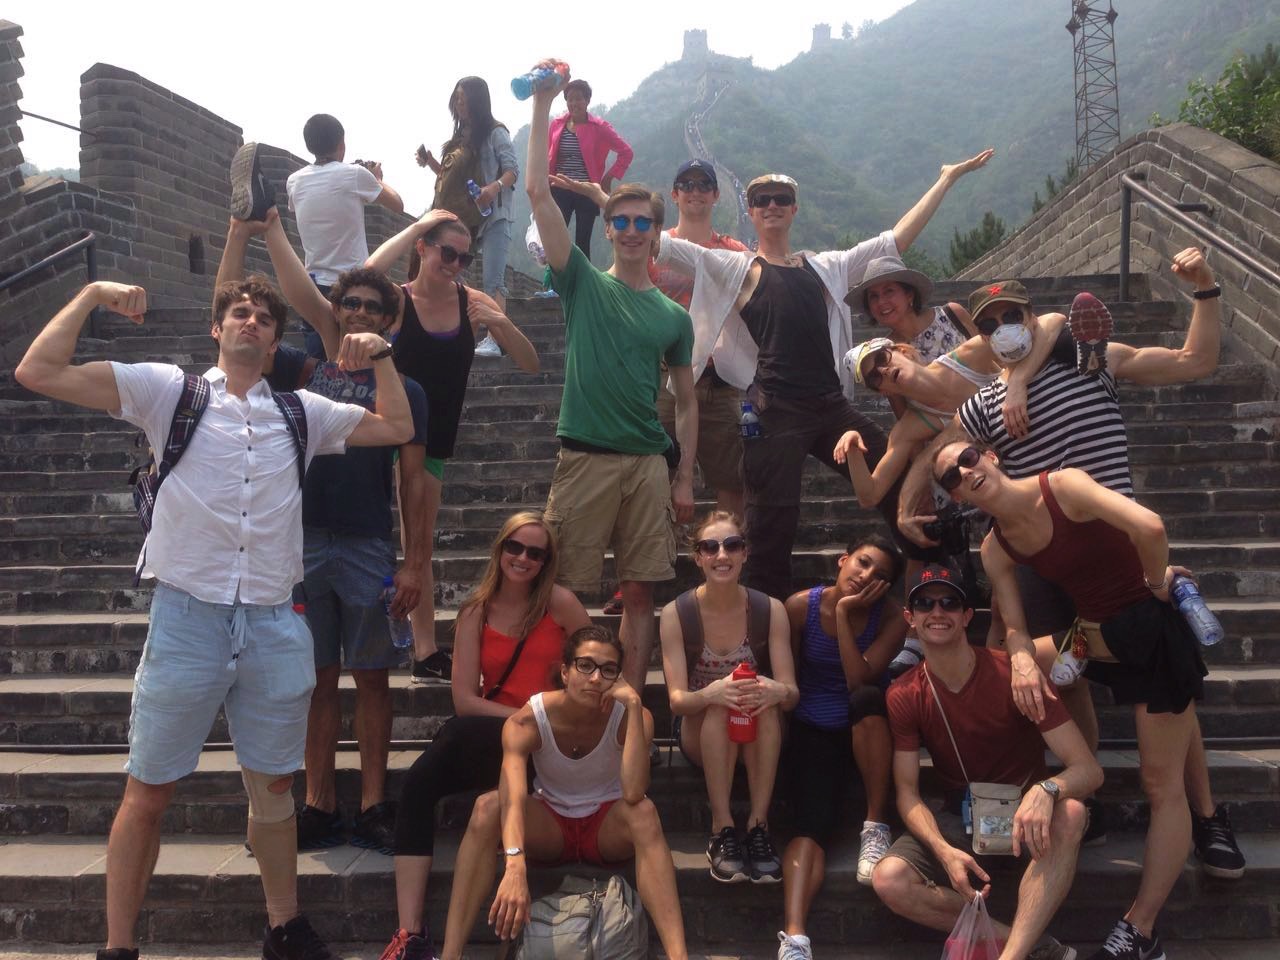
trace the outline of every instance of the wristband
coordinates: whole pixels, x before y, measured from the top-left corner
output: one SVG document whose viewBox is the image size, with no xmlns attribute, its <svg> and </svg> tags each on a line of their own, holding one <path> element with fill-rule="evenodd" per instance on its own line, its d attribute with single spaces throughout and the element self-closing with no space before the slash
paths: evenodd
<svg viewBox="0 0 1280 960">
<path fill-rule="evenodd" d="M 1206 300 L 1220 297 L 1222 293 L 1221 285 L 1216 285 L 1208 289 L 1193 291 L 1192 296 L 1194 300 Z"/>
<path fill-rule="evenodd" d="M 369 359 L 372 361 L 377 361 L 393 356 L 393 347 L 389 345 L 380 351 L 371 355 Z"/>
</svg>

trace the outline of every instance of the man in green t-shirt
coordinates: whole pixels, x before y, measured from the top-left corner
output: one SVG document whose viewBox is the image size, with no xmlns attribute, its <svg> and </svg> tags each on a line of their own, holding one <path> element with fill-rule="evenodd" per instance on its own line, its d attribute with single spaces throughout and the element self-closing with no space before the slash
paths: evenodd
<svg viewBox="0 0 1280 960">
<path fill-rule="evenodd" d="M 535 93 L 529 144 L 527 190 L 553 282 L 564 306 L 566 337 L 565 383 L 557 434 L 562 443 L 545 514 L 560 535 L 560 582 L 577 591 L 598 588 L 605 549 L 612 547 L 624 607 L 620 635 L 625 648 L 624 668 L 629 684 L 641 690 L 654 638 L 653 583 L 674 578 L 675 542 L 673 522 L 693 519 L 692 470 L 697 444 L 697 413 L 690 367 L 694 331 L 688 312 L 665 296 L 649 280 L 648 263 L 657 246 L 663 219 L 663 198 L 638 185 L 622 185 L 610 195 L 604 211 L 607 238 L 613 246 L 614 262 L 607 272 L 598 271 L 573 244 L 548 182 L 548 119 L 551 102 L 563 85 L 564 79 Z M 676 454 L 658 419 L 656 406 L 663 360 L 667 363 L 676 400 Z M 674 479 L 668 480 L 668 463 L 676 465 Z"/>
</svg>

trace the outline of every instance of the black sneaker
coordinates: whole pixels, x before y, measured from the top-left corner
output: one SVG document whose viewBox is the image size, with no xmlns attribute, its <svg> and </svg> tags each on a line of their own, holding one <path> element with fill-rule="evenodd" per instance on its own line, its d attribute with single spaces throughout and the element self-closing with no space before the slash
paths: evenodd
<svg viewBox="0 0 1280 960">
<path fill-rule="evenodd" d="M 1105 808 L 1096 798 L 1090 797 L 1083 801 L 1089 816 L 1089 820 L 1081 843 L 1081 847 L 1090 847 L 1101 846 L 1107 842 L 1107 821 Z"/>
<path fill-rule="evenodd" d="M 1161 947 L 1157 933 L 1153 930 L 1151 938 L 1145 937 L 1129 923 L 1123 919 L 1118 921 L 1101 948 L 1092 955 L 1088 960 L 1165 960 L 1165 955 Z"/>
<path fill-rule="evenodd" d="M 260 221 L 264 220 L 268 211 L 275 203 L 275 192 L 271 184 L 262 173 L 258 156 L 258 144 L 250 142 L 243 145 L 236 153 L 230 168 L 231 192 L 230 212 L 235 219 Z"/>
<path fill-rule="evenodd" d="M 1226 807 L 1220 804 L 1211 817 L 1201 817 L 1192 810 L 1192 824 L 1194 851 L 1206 874 L 1213 877 L 1225 879 L 1238 879 L 1243 876 L 1246 862 L 1236 842 Z"/>
<path fill-rule="evenodd" d="M 392 801 L 384 801 L 363 811 L 352 821 L 351 842 L 354 846 L 375 850 L 389 857 L 394 854 L 394 846 L 396 815 L 396 804 Z"/>
<path fill-rule="evenodd" d="M 1069 323 L 1071 334 L 1077 345 L 1077 373 L 1083 377 L 1096 377 L 1106 370 L 1108 338 L 1112 335 L 1114 326 L 1112 317 L 1107 307 L 1091 293 L 1081 291 L 1074 299 L 1069 312 Z"/>
<path fill-rule="evenodd" d="M 136 948 L 117 948 L 105 949 L 96 950 L 96 960 L 138 960 L 140 951 Z"/>
<path fill-rule="evenodd" d="M 746 881 L 750 879 L 737 832 L 733 826 L 724 827 L 718 834 L 713 834 L 708 843 L 706 855 L 710 865 L 711 876 L 718 881 L 726 883 L 734 883 Z"/>
<path fill-rule="evenodd" d="M 779 856 L 766 827 L 761 824 L 749 830 L 746 837 L 747 857 L 750 869 L 752 883 L 773 883 L 780 882 L 782 878 L 782 867 Z"/>
<path fill-rule="evenodd" d="M 327 812 L 310 805 L 304 805 L 296 817 L 298 851 L 329 848 L 346 843 L 345 823 L 339 810 Z"/>
<path fill-rule="evenodd" d="M 411 670 L 411 682 L 417 684 L 448 684 L 451 680 L 452 659 L 449 653 L 438 650 L 423 660 L 413 659 Z"/>
<path fill-rule="evenodd" d="M 336 960 L 324 941 L 314 930 L 305 916 L 299 915 L 282 926 L 266 928 L 263 944 L 263 960 Z"/>
</svg>

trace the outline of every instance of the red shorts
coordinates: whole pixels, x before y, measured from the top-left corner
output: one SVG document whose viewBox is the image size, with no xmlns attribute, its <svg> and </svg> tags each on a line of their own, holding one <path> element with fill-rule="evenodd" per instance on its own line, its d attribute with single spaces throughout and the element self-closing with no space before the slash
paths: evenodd
<svg viewBox="0 0 1280 960">
<path fill-rule="evenodd" d="M 555 865 L 577 862 L 581 862 L 603 866 L 607 863 L 601 856 L 598 846 L 598 836 L 600 828 L 608 812 L 617 800 L 606 801 L 591 814 L 580 818 L 566 817 L 555 810 L 541 798 L 537 798 L 560 826 L 563 844 L 559 859 L 547 865 Z"/>
</svg>

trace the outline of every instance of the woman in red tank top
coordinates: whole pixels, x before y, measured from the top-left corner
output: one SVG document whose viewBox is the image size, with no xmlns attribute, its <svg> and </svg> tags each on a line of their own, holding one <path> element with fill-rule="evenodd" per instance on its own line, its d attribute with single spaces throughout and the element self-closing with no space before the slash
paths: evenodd
<svg viewBox="0 0 1280 960">
<path fill-rule="evenodd" d="M 1006 630 L 1006 644 L 1013 670 L 1014 699 L 1021 711 L 1033 720 L 1043 715 L 1043 697 L 1057 697 L 1044 673 L 1055 654 L 1051 638 L 1038 650 L 1028 635 L 1014 572 L 1017 562 L 1029 565 L 1044 578 L 1060 584 L 1078 607 L 1077 631 L 1086 634 L 1089 662 L 1084 675 L 1111 688 L 1117 703 L 1133 705 L 1143 787 L 1151 809 L 1140 886 L 1133 903 L 1111 934 L 1158 953 L 1155 920 L 1184 866 L 1192 838 L 1190 810 L 1184 788 L 1184 770 L 1196 726 L 1194 701 L 1201 698 L 1205 670 L 1195 637 L 1170 602 L 1169 587 L 1174 574 L 1191 575 L 1184 567 L 1170 567 L 1168 538 L 1161 517 L 1135 501 L 1100 485 L 1081 469 L 1066 469 L 1017 480 L 1004 475 L 996 455 L 962 442 L 943 446 L 933 462 L 933 476 L 953 498 L 971 503 L 994 517 L 993 529 L 980 550 Z"/>
</svg>

